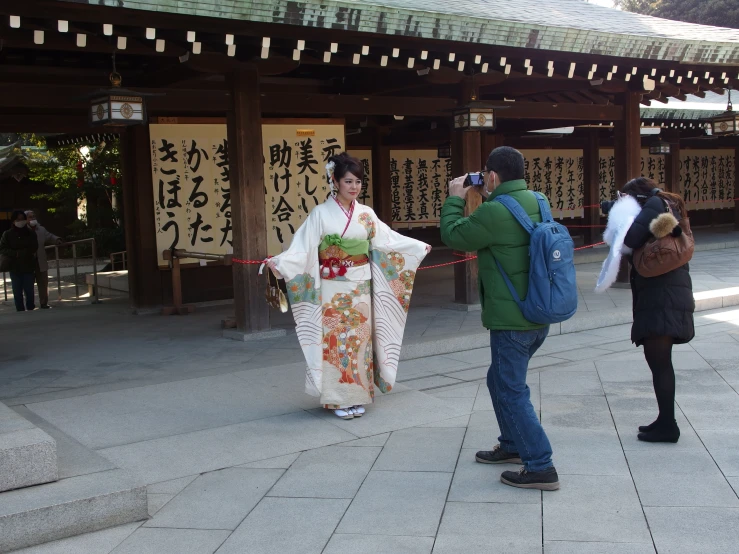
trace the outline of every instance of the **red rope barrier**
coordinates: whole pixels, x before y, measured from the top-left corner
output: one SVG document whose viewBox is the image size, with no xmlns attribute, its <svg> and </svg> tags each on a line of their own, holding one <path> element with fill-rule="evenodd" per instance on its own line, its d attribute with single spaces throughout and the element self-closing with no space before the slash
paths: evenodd
<svg viewBox="0 0 739 554">
<path fill-rule="evenodd" d="M 477 256 L 468 256 L 454 252 L 454 256 L 462 257 L 462 259 L 450 262 L 427 266 L 419 267 L 418 270 L 425 270 L 439 268 L 453 265 L 477 259 Z M 232 262 L 234 263 L 250 265 L 257 265 L 264 262 L 261 260 L 244 260 L 233 257 Z M 605 244 L 604 242 L 597 243 L 573 249 L 576 251 L 586 249 Z"/>
</svg>

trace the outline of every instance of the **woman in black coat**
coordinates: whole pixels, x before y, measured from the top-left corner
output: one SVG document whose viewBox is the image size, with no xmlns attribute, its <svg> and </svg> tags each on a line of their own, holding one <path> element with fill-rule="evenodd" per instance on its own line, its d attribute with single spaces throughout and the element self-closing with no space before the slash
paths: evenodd
<svg viewBox="0 0 739 554">
<path fill-rule="evenodd" d="M 654 389 L 660 413 L 656 420 L 649 425 L 639 427 L 638 440 L 650 442 L 677 442 L 681 433 L 675 419 L 675 377 L 672 361 L 672 346 L 689 342 L 695 336 L 693 314 L 695 306 L 688 263 L 677 269 L 655 277 L 643 277 L 632 267 L 630 279 L 633 301 L 633 322 L 631 334 L 632 342 L 639 346 L 643 345 L 645 358 L 652 372 Z M 678 195 L 661 191 L 653 180 L 641 177 L 630 181 L 623 187 L 622 192 L 635 198 L 642 208 L 625 237 L 624 244 L 631 249 L 641 248 L 655 233 L 662 237 L 670 232 L 679 233 L 681 228 L 674 229 L 678 220 L 688 216 L 683 199 Z M 671 229 L 658 230 L 658 226 L 666 225 Z"/>
<path fill-rule="evenodd" d="M 15 304 L 17 311 L 35 310 L 34 295 L 34 284 L 37 259 L 38 242 L 36 232 L 31 230 L 27 226 L 27 218 L 23 211 L 13 211 L 12 220 L 12 226 L 1 235 L 0 242 L 0 254 L 7 258 L 9 266 L 8 270 L 10 275 Z"/>
</svg>

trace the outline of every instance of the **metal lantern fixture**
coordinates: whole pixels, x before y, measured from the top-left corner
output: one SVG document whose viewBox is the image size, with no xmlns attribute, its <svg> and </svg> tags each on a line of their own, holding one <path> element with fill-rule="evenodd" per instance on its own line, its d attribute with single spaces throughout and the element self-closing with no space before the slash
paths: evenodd
<svg viewBox="0 0 739 554">
<path fill-rule="evenodd" d="M 657 137 L 659 138 L 649 146 L 649 155 L 669 155 L 671 152 L 670 143 L 663 141 L 661 137 Z"/>
<path fill-rule="evenodd" d="M 142 124 L 146 120 L 144 99 L 142 95 L 133 91 L 121 88 L 122 77 L 114 70 L 110 75 L 110 81 L 112 86 L 109 90 L 98 91 L 91 101 L 90 118 L 91 125 L 124 126 Z"/>
<path fill-rule="evenodd" d="M 731 91 L 729 88 L 728 95 L 728 100 L 727 111 L 711 119 L 711 127 L 712 135 L 717 136 L 721 136 L 734 135 L 739 133 L 739 113 L 733 111 L 731 100 Z"/>
<path fill-rule="evenodd" d="M 451 149 L 451 142 L 446 142 L 446 143 L 439 145 L 437 149 L 437 157 L 441 159 L 446 159 L 451 158 L 452 154 Z"/>
<path fill-rule="evenodd" d="M 494 108 L 484 103 L 476 101 L 474 96 L 471 102 L 453 111 L 454 125 L 455 130 L 494 130 L 496 125 Z"/>
</svg>

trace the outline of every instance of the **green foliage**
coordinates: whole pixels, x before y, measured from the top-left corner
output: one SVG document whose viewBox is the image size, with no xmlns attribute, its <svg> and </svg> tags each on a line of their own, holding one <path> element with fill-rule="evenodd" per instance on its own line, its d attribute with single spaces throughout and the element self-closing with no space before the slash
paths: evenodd
<svg viewBox="0 0 739 554">
<path fill-rule="evenodd" d="M 29 179 L 46 183 L 53 188 L 52 192 L 34 196 L 33 199 L 41 199 L 50 201 L 53 207 L 48 211 L 62 210 L 75 212 L 80 202 L 86 199 L 88 208 L 87 224 L 93 228 L 119 226 L 120 216 L 113 207 L 113 197 L 120 189 L 120 169 L 119 140 L 103 145 L 96 144 L 65 146 L 47 150 L 45 138 L 34 135 L 22 135 L 25 163 L 29 170 Z M 111 174 L 117 178 L 116 186 L 111 183 Z M 78 186 L 78 182 L 81 177 L 83 186 Z M 81 161 L 82 174 L 78 169 Z"/>
<path fill-rule="evenodd" d="M 739 0 L 613 0 L 616 6 L 628 11 L 679 21 L 723 27 L 739 28 Z"/>
</svg>

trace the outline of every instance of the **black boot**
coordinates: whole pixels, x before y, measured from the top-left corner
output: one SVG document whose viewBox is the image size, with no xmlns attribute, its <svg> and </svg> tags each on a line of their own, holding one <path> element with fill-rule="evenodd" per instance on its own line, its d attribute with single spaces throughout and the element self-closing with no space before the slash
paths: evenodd
<svg viewBox="0 0 739 554">
<path fill-rule="evenodd" d="M 665 422 L 655 422 L 656 424 L 651 431 L 639 433 L 637 437 L 640 440 L 646 442 L 662 442 L 677 443 L 680 436 L 680 430 L 675 420 Z"/>
<path fill-rule="evenodd" d="M 659 425 L 660 421 L 659 416 L 656 420 L 648 425 L 644 426 L 639 426 L 638 430 L 642 433 L 646 433 L 651 431 L 657 427 Z"/>
</svg>

